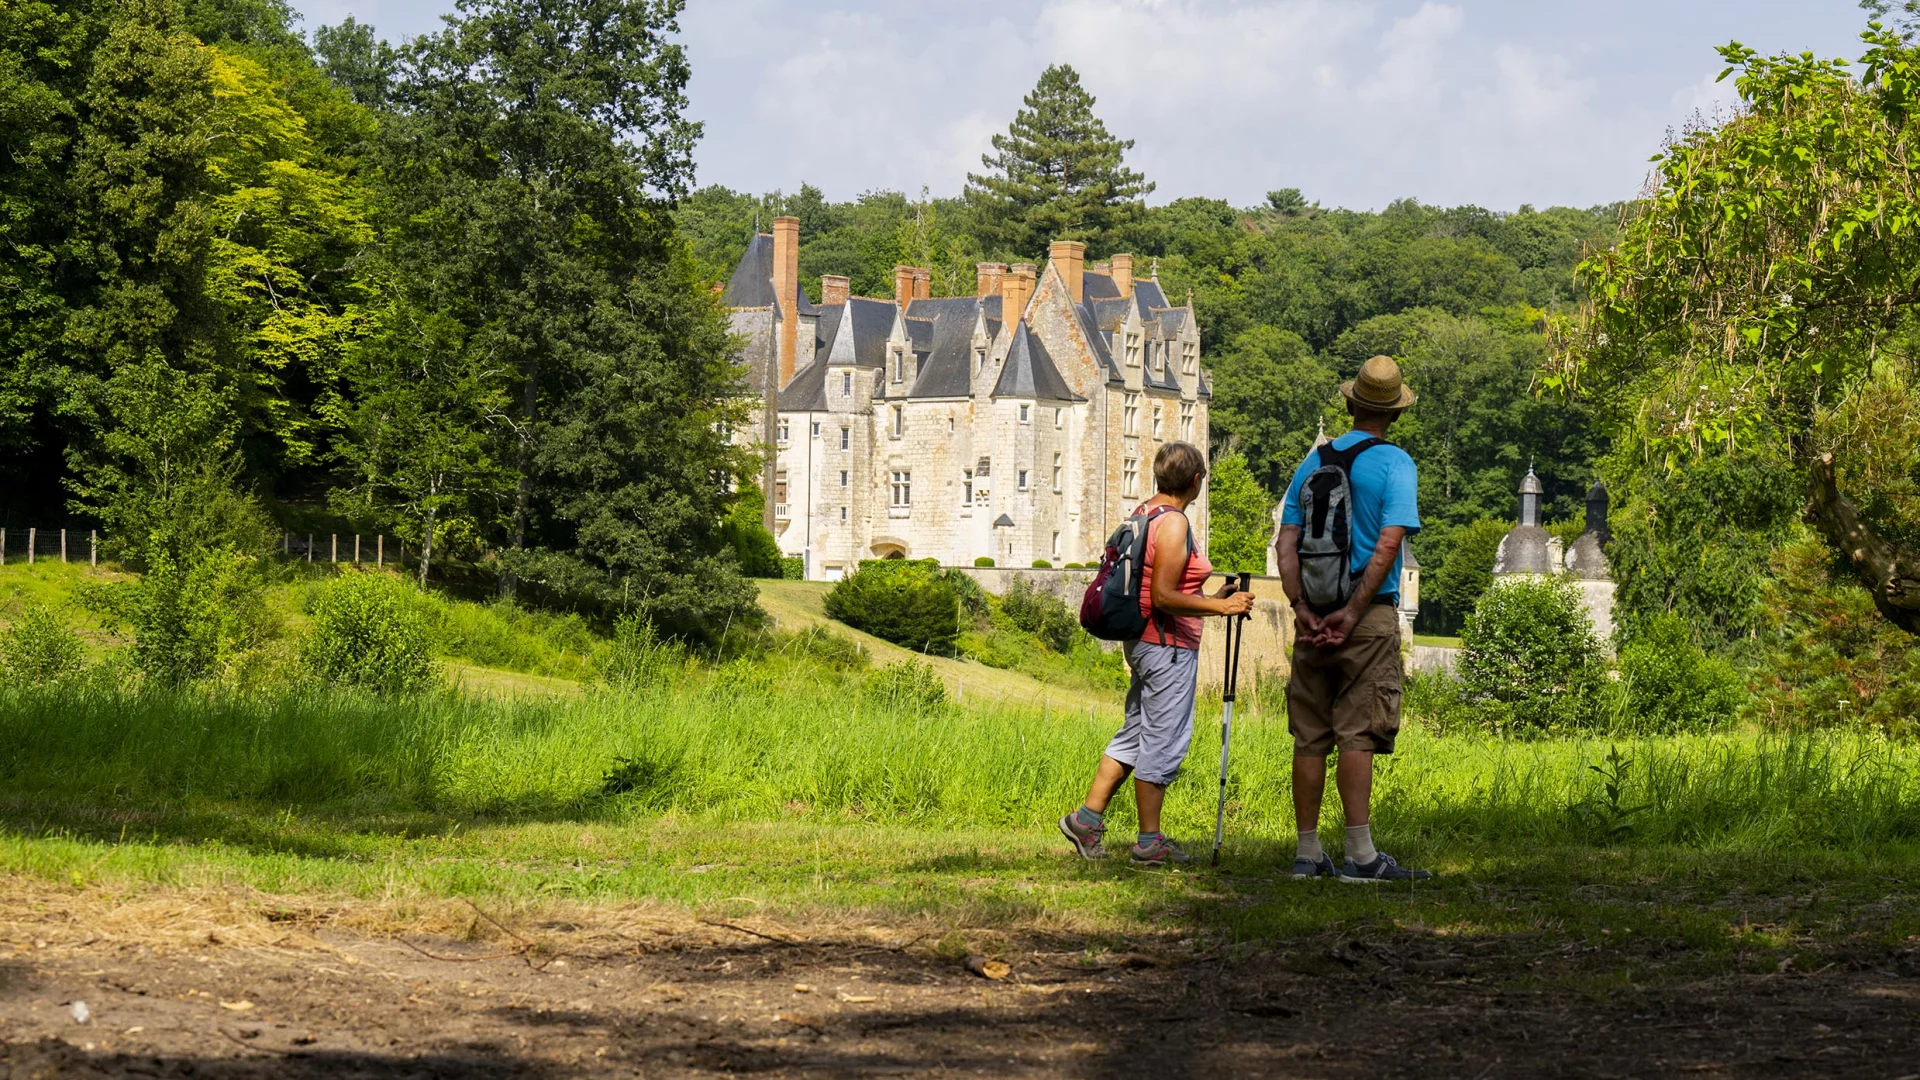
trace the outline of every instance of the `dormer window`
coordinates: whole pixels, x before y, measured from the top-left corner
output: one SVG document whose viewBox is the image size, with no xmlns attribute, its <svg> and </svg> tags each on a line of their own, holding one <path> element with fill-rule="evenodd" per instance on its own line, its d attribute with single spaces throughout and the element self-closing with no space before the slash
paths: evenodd
<svg viewBox="0 0 1920 1080">
<path fill-rule="evenodd" d="M 904 410 L 898 405 L 891 408 L 891 433 L 894 438 L 901 438 L 904 434 Z"/>
<path fill-rule="evenodd" d="M 1125 349 L 1127 366 L 1137 367 L 1141 365 L 1141 333 L 1129 331 L 1125 337 L 1126 342 Z"/>
<path fill-rule="evenodd" d="M 1180 421 L 1183 440 L 1191 442 L 1194 437 L 1195 407 L 1193 403 L 1182 403 L 1180 407 Z"/>
<path fill-rule="evenodd" d="M 984 371 L 986 352 L 985 347 L 976 347 L 974 351 L 975 364 L 974 369 L 976 375 Z"/>
<path fill-rule="evenodd" d="M 1183 352 L 1182 371 L 1190 376 L 1196 372 L 1197 364 L 1197 345 L 1192 342 L 1184 342 L 1182 346 Z"/>
<path fill-rule="evenodd" d="M 1138 427 L 1139 399 L 1139 394 L 1128 393 L 1123 396 L 1123 434 L 1130 436 L 1137 434 Z"/>
<path fill-rule="evenodd" d="M 904 358 L 901 350 L 895 349 L 892 353 L 892 363 L 891 382 L 897 384 L 902 382 L 904 377 Z"/>
</svg>

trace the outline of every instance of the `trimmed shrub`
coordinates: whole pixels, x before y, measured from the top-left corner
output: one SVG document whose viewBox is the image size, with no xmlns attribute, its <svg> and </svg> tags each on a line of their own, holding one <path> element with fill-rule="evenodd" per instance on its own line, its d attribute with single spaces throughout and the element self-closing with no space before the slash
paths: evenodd
<svg viewBox="0 0 1920 1080">
<path fill-rule="evenodd" d="M 1642 734 L 1665 734 L 1709 728 L 1730 721 L 1747 697 L 1741 676 L 1729 661 L 1706 653 L 1687 621 L 1675 613 L 1665 613 L 1644 621 L 1638 634 L 1620 653 L 1619 662 L 1625 709 L 1617 725 Z"/>
<path fill-rule="evenodd" d="M 976 558 L 973 563 L 974 566 L 980 568 L 991 568 L 996 565 L 995 561 L 992 557 L 982 556 Z"/>
<path fill-rule="evenodd" d="M 951 655 L 960 630 L 960 598 L 946 573 L 932 560 L 872 560 L 861 563 L 855 573 L 839 581 L 824 599 L 827 616 L 914 651 Z"/>
<path fill-rule="evenodd" d="M 1040 569 L 1052 569 L 1052 564 L 1047 560 L 1042 559 L 1040 560 L 1034 560 L 1031 565 L 1031 568 Z"/>
<path fill-rule="evenodd" d="M 1590 621 L 1571 582 L 1559 578 L 1523 578 L 1496 582 L 1480 599 L 1463 627 L 1458 672 L 1464 699 L 1480 714 L 1482 724 L 1500 732 L 1543 731 L 1594 726 L 1599 720 L 1607 673 Z"/>
<path fill-rule="evenodd" d="M 80 639 L 52 607 L 38 602 L 29 602 L 0 637 L 0 667 L 4 667 L 9 682 L 18 686 L 44 686 L 64 682 L 80 674 L 85 669 L 84 647 Z"/>
<path fill-rule="evenodd" d="M 803 580 L 805 576 L 805 559 L 801 557 L 782 557 L 781 562 L 781 578 L 785 580 Z"/>
<path fill-rule="evenodd" d="M 351 570 L 323 584 L 315 593 L 310 612 L 314 625 L 304 653 L 309 668 L 325 682 L 385 694 L 403 694 L 429 685 L 433 671 L 426 622 L 411 586 L 394 574 Z"/>
</svg>

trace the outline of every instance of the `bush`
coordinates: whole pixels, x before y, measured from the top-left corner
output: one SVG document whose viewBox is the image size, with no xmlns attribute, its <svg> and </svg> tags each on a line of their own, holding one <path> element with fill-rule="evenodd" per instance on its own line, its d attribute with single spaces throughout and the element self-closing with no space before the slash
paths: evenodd
<svg viewBox="0 0 1920 1080">
<path fill-rule="evenodd" d="M 600 677 L 608 685 L 621 690 L 632 690 L 660 683 L 683 666 L 683 656 L 673 645 L 661 641 L 651 625 L 636 615 L 629 614 L 621 617 L 616 623 L 614 639 L 604 654 L 600 667 Z"/>
<path fill-rule="evenodd" d="M 788 637 L 779 647 L 783 650 L 815 661 L 831 669 L 845 671 L 867 667 L 870 661 L 869 653 L 856 642 L 821 626 L 811 626 Z"/>
<path fill-rule="evenodd" d="M 314 626 L 305 651 L 308 667 L 325 682 L 386 694 L 401 694 L 425 687 L 432 678 L 431 652 L 426 622 L 411 586 L 394 574 L 351 570 L 323 584 L 315 594 L 310 611 Z"/>
<path fill-rule="evenodd" d="M 780 577 L 785 580 L 804 580 L 805 574 L 805 559 L 801 557 L 783 557 L 781 561 L 781 572 Z"/>
<path fill-rule="evenodd" d="M 887 665 L 869 675 L 862 686 L 863 694 L 867 699 L 905 712 L 925 714 L 943 711 L 949 703 L 945 686 L 929 664 L 910 659 Z"/>
<path fill-rule="evenodd" d="M 1728 660 L 1706 654 L 1686 620 L 1677 614 L 1666 613 L 1645 621 L 1639 634 L 1621 651 L 1619 662 L 1626 714 L 1620 718 L 1620 725 L 1639 733 L 1662 734 L 1699 730 L 1730 721 L 1747 696 L 1741 677 Z"/>
<path fill-rule="evenodd" d="M 1034 560 L 1031 565 L 1031 568 L 1040 569 L 1051 569 L 1053 565 L 1048 561 L 1043 559 L 1041 560 Z"/>
<path fill-rule="evenodd" d="M 783 576 L 782 554 L 774 537 L 764 525 L 763 516 L 765 507 L 763 491 L 757 486 L 750 484 L 741 486 L 721 524 L 721 534 L 732 551 L 743 575 L 755 578 L 779 578 Z"/>
<path fill-rule="evenodd" d="M 1598 721 L 1606 682 L 1605 666 L 1590 622 L 1571 583 L 1561 578 L 1521 578 L 1497 582 L 1482 596 L 1462 630 L 1458 673 L 1466 701 L 1482 714 L 1481 722 L 1497 731 L 1552 730 L 1592 726 Z"/>
<path fill-rule="evenodd" d="M 992 557 L 982 556 L 976 558 L 973 563 L 974 566 L 980 568 L 991 568 L 996 565 L 995 561 Z"/>
<path fill-rule="evenodd" d="M 9 682 L 17 686 L 47 686 L 67 681 L 84 671 L 84 647 L 80 639 L 52 607 L 36 602 L 29 602 L 0 638 L 0 666 L 4 667 Z"/>
<path fill-rule="evenodd" d="M 952 583 L 934 561 L 874 560 L 861 563 L 855 573 L 837 582 L 824 601 L 827 616 L 909 649 L 950 656 L 960 631 L 960 599 Z"/>
<path fill-rule="evenodd" d="M 1038 638 L 1054 651 L 1063 654 L 1070 652 L 1082 632 L 1077 618 L 1062 601 L 1050 593 L 1034 587 L 1023 577 L 1016 577 L 1001 602 L 1002 610 L 1015 627 Z"/>
<path fill-rule="evenodd" d="M 105 585 L 91 591 L 95 603 L 108 618 L 130 626 L 134 635 L 133 665 L 149 682 L 174 687 L 218 676 L 240 664 L 269 637 L 272 623 L 264 602 L 264 577 L 257 557 L 227 546 L 199 553 L 187 561 L 176 561 L 166 549 L 157 546 L 144 556 L 144 571 L 136 581 Z"/>
</svg>

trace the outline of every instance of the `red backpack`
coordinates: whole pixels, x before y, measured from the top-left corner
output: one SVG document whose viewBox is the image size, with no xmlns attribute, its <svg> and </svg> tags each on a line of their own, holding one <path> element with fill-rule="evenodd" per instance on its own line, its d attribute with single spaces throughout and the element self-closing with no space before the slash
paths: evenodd
<svg viewBox="0 0 1920 1080">
<path fill-rule="evenodd" d="M 1084 592 L 1079 621 L 1091 636 L 1105 640 L 1128 641 L 1140 638 L 1150 622 L 1142 612 L 1141 591 L 1147 547 L 1153 521 L 1174 508 L 1161 505 L 1147 512 L 1130 515 L 1110 536 L 1097 574 Z M 1192 532 L 1188 524 L 1187 553 L 1189 561 L 1193 553 Z"/>
</svg>

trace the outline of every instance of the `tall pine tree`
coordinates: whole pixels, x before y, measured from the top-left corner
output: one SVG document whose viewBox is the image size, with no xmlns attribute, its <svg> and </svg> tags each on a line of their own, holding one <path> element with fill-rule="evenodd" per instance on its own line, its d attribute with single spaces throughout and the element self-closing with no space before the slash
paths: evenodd
<svg viewBox="0 0 1920 1080">
<path fill-rule="evenodd" d="M 1023 258 L 1040 259 L 1053 239 L 1085 241 L 1093 254 L 1100 254 L 1114 240 L 1117 230 L 1138 215 L 1154 185 L 1123 165 L 1123 156 L 1135 143 L 1113 137 L 1092 110 L 1096 98 L 1082 87 L 1078 73 L 1069 65 L 1054 65 L 1045 70 L 1006 134 L 993 137 L 994 154 L 982 155 L 987 174 L 969 174 L 965 197 L 975 213 L 975 233 L 988 250 Z"/>
</svg>

